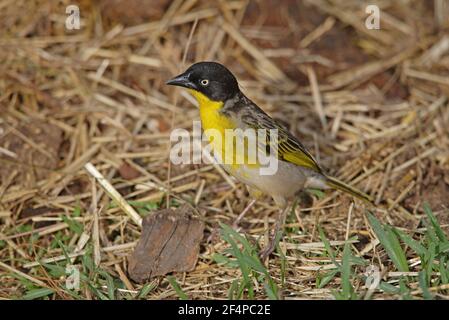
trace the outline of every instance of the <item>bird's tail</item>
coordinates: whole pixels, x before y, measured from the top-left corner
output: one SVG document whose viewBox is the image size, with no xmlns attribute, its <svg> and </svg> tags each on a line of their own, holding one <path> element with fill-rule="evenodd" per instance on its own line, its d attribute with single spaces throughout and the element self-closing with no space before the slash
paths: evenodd
<svg viewBox="0 0 449 320">
<path fill-rule="evenodd" d="M 330 187 L 343 191 L 352 195 L 373 205 L 373 201 L 372 197 L 365 193 L 331 176 L 326 176 L 326 181 L 325 183 Z"/>
</svg>

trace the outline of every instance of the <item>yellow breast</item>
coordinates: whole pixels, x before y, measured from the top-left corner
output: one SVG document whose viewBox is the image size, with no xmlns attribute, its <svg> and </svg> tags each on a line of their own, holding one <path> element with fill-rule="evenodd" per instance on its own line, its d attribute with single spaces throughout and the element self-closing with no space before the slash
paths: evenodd
<svg viewBox="0 0 449 320">
<path fill-rule="evenodd" d="M 194 90 L 189 90 L 199 103 L 201 124 L 204 131 L 209 140 L 214 152 L 218 152 L 222 160 L 227 159 L 226 163 L 231 165 L 231 169 L 236 169 L 238 165 L 236 158 L 235 141 L 232 141 L 233 149 L 231 155 L 226 156 L 226 150 L 225 131 L 228 129 L 232 130 L 238 128 L 234 120 L 220 112 L 224 105 L 223 102 L 211 100 L 203 94 Z M 221 141 L 217 142 L 214 137 L 216 134 Z M 247 162 L 246 151 L 244 156 L 245 162 Z"/>
<path fill-rule="evenodd" d="M 203 130 L 212 129 L 218 130 L 224 134 L 224 129 L 233 129 L 236 127 L 234 122 L 230 119 L 222 114 L 220 111 L 224 105 L 223 102 L 215 101 L 211 100 L 201 93 L 197 91 L 193 90 L 189 90 L 192 94 L 197 100 L 199 104 L 200 112 L 200 116 Z"/>
</svg>

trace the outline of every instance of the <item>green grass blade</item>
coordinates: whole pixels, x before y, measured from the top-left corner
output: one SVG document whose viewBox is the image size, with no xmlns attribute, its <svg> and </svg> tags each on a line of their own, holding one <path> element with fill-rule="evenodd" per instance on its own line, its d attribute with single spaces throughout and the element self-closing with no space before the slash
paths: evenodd
<svg viewBox="0 0 449 320">
<path fill-rule="evenodd" d="M 449 241 L 446 236 L 444 232 L 441 228 L 439 224 L 428 203 L 426 201 L 423 205 L 423 208 L 436 234 L 440 241 L 444 243 L 448 243 Z"/>
<path fill-rule="evenodd" d="M 226 234 L 233 237 L 235 239 L 243 245 L 244 250 L 245 250 L 249 253 L 251 253 L 255 251 L 253 246 L 249 243 L 247 239 L 236 231 L 231 227 L 227 225 L 220 222 L 220 226 L 222 229 L 222 234 L 223 232 Z"/>
<path fill-rule="evenodd" d="M 339 263 L 336 260 L 335 254 L 331 247 L 330 243 L 325 234 L 323 230 L 320 226 L 318 226 L 319 234 L 321 239 L 323 243 L 327 253 L 333 263 L 339 268 L 341 267 Z"/>
<path fill-rule="evenodd" d="M 182 300 L 188 300 L 188 297 L 181 288 L 177 281 L 176 280 L 173 276 L 167 276 L 167 279 L 177 294 L 181 301 Z"/>
<path fill-rule="evenodd" d="M 54 264 L 42 263 L 40 264 L 45 267 L 49 272 L 50 275 L 56 278 L 58 278 L 66 276 L 66 268 L 62 266 Z"/>
<path fill-rule="evenodd" d="M 398 238 L 394 231 L 396 229 L 388 225 L 385 225 L 385 228 L 389 242 L 391 246 L 397 261 L 397 265 L 399 270 L 404 271 L 409 271 L 409 267 L 407 261 L 406 255 L 404 251 Z M 399 265 L 400 267 L 402 269 L 399 269 Z"/>
<path fill-rule="evenodd" d="M 84 230 L 84 228 L 83 224 L 65 215 L 62 215 L 62 220 L 68 225 L 70 230 L 75 233 L 79 235 L 81 235 Z"/>
<path fill-rule="evenodd" d="M 397 229 L 394 229 L 395 232 L 404 243 L 408 245 L 411 249 L 417 253 L 418 255 L 423 256 L 426 254 L 426 248 L 417 241 L 405 233 Z"/>
<path fill-rule="evenodd" d="M 367 214 L 368 220 L 376 236 L 385 249 L 388 255 L 393 262 L 397 269 L 402 272 L 408 272 L 409 270 L 405 254 L 401 246 L 399 241 L 392 228 L 387 226 L 384 228 L 378 220 L 372 214 L 368 212 Z"/>
<path fill-rule="evenodd" d="M 141 289 L 137 296 L 138 299 L 144 299 L 150 292 L 156 288 L 156 284 L 154 282 L 150 282 L 150 283 L 145 284 Z"/>
<path fill-rule="evenodd" d="M 243 254 L 242 259 L 245 263 L 247 265 L 254 270 L 258 272 L 263 274 L 268 275 L 268 272 L 266 268 L 262 264 L 258 258 L 255 258 L 251 256 L 245 255 L 244 256 Z"/>
<path fill-rule="evenodd" d="M 443 255 L 440 257 L 439 264 L 439 268 L 441 280 L 442 284 L 448 284 L 449 282 L 449 270 L 448 259 L 447 255 Z"/>
<path fill-rule="evenodd" d="M 239 291 L 238 290 L 238 280 L 234 280 L 231 285 L 228 292 L 228 300 L 232 300 L 237 299 L 235 292 Z"/>
<path fill-rule="evenodd" d="M 212 258 L 217 264 L 221 264 L 226 265 L 230 263 L 232 261 L 229 258 L 219 253 L 214 253 L 212 257 Z"/>
<path fill-rule="evenodd" d="M 413 300 L 413 296 L 410 294 L 410 290 L 407 286 L 406 283 L 407 281 L 405 277 L 401 277 L 399 280 L 399 284 L 400 294 L 401 295 L 403 300 Z"/>
<path fill-rule="evenodd" d="M 45 288 L 37 288 L 39 289 L 34 289 L 27 291 L 27 293 L 21 298 L 24 300 L 32 300 L 45 297 L 49 295 L 54 293 L 54 291 L 53 289 Z"/>
<path fill-rule="evenodd" d="M 253 284 L 251 278 L 251 269 L 249 265 L 248 267 L 249 256 L 248 252 L 254 251 L 254 248 L 250 245 L 248 241 L 234 230 L 228 226 L 224 224 L 220 224 L 222 228 L 221 231 L 222 237 L 225 241 L 231 245 L 231 253 L 237 260 L 238 265 L 242 273 L 243 280 L 241 284 L 239 295 L 240 296 L 242 295 L 245 288 L 248 290 L 248 295 L 250 299 L 254 299 L 254 291 Z M 246 242 L 243 244 L 243 253 L 239 248 L 237 243 L 235 240 L 242 242 L 242 241 Z"/>
<path fill-rule="evenodd" d="M 316 196 L 319 200 L 323 199 L 325 197 L 325 193 L 321 190 L 317 189 L 308 188 L 307 191 L 309 193 Z"/>
<path fill-rule="evenodd" d="M 278 289 L 276 284 L 270 276 L 269 272 L 260 260 L 257 248 L 249 242 L 247 238 L 243 236 L 229 226 L 221 223 L 220 222 L 222 239 L 227 242 L 230 246 L 225 252 L 235 259 L 229 258 L 223 255 L 218 254 L 214 256 L 214 260 L 218 263 L 223 263 L 228 267 L 237 267 L 240 269 L 242 276 L 241 282 L 233 282 L 227 296 L 236 299 L 240 299 L 246 291 L 248 299 L 253 299 L 255 296 L 254 280 L 259 283 L 264 281 L 264 287 L 266 295 L 271 299 L 278 299 Z"/>
<path fill-rule="evenodd" d="M 434 243 L 430 243 L 429 245 L 428 254 L 425 260 L 426 261 L 422 261 L 422 267 L 423 271 L 426 271 L 427 279 L 428 283 L 430 279 L 430 275 L 432 274 L 434 264 L 434 260 L 436 257 L 436 246 L 438 246 Z"/>
<path fill-rule="evenodd" d="M 111 275 L 110 275 L 106 272 L 104 272 L 104 275 L 106 279 L 106 283 L 108 291 L 108 296 L 110 300 L 114 300 L 115 298 L 115 287 L 114 280 Z"/>
<path fill-rule="evenodd" d="M 381 282 L 379 285 L 379 289 L 380 289 L 385 292 L 388 293 L 392 294 L 396 294 L 400 293 L 400 288 L 397 287 L 393 285 L 383 281 L 381 281 Z"/>
<path fill-rule="evenodd" d="M 418 279 L 419 277 L 419 285 L 422 291 L 423 295 L 423 296 L 426 300 L 430 300 L 434 298 L 428 289 L 427 275 L 426 274 L 424 271 L 420 271 L 419 274 Z"/>
<path fill-rule="evenodd" d="M 324 274 L 321 278 L 318 285 L 318 288 L 322 288 L 330 282 L 339 272 L 339 270 L 338 269 L 334 269 Z"/>
<path fill-rule="evenodd" d="M 103 300 L 109 300 L 108 296 L 107 296 L 102 292 L 95 287 L 92 283 L 89 283 L 87 284 L 90 289 L 90 291 L 100 299 Z"/>
<path fill-rule="evenodd" d="M 344 299 L 350 299 L 353 291 L 353 288 L 350 280 L 351 272 L 351 253 L 350 246 L 347 242 L 344 247 L 343 254 L 342 265 L 341 274 L 342 288 L 342 292 Z"/>
<path fill-rule="evenodd" d="M 277 292 L 276 292 L 275 288 L 272 287 L 267 283 L 264 284 L 265 291 L 267 295 L 270 300 L 278 300 Z"/>
<path fill-rule="evenodd" d="M 367 261 L 360 257 L 359 257 L 352 255 L 351 254 L 350 260 L 352 265 L 356 265 L 365 266 L 369 263 Z"/>
<path fill-rule="evenodd" d="M 444 253 L 448 251 L 449 251 L 449 243 L 443 243 L 445 244 L 441 244 L 439 248 L 440 249 L 440 253 Z"/>
</svg>

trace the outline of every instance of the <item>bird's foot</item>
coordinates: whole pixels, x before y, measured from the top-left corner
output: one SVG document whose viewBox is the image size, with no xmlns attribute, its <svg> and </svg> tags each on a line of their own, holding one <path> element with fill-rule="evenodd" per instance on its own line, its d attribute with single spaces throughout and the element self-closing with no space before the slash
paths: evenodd
<svg viewBox="0 0 449 320">
<path fill-rule="evenodd" d="M 259 256 L 263 263 L 268 258 L 274 250 L 278 239 L 278 234 L 280 239 L 282 237 L 283 225 L 284 225 L 287 213 L 290 209 L 291 208 L 287 206 L 279 212 L 279 214 L 277 220 L 275 224 L 274 231 L 270 237 L 268 244 L 260 251 Z"/>
<path fill-rule="evenodd" d="M 259 253 L 259 257 L 263 263 L 264 263 L 274 250 L 276 245 L 276 237 L 272 237 L 269 242 Z"/>
</svg>

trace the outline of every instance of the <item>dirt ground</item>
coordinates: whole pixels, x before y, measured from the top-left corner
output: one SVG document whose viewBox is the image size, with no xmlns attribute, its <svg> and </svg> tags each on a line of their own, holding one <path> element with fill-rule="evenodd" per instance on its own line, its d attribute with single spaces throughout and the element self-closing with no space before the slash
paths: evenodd
<svg viewBox="0 0 449 320">
<path fill-rule="evenodd" d="M 188 93 L 166 86 L 164 82 L 196 61 L 211 60 L 222 62 L 236 75 L 244 93 L 296 135 L 328 172 L 374 196 L 376 208 L 370 210 L 380 221 L 406 232 L 419 241 L 425 232 L 423 204 L 427 201 L 447 236 L 449 228 L 449 26 L 447 1 L 379 1 L 382 28 L 373 31 L 365 27 L 365 1 L 313 0 L 154 1 L 132 0 L 79 1 L 81 29 L 66 30 L 66 7 L 74 1 L 0 1 L 0 298 L 20 298 L 41 287 L 39 299 L 103 298 L 113 282 L 116 291 L 112 298 L 178 299 L 181 292 L 194 299 L 227 299 L 233 283 L 242 278 L 242 269 L 216 262 L 215 255 L 226 253 L 230 246 L 218 232 L 220 222 L 230 225 L 251 200 L 246 188 L 212 164 L 172 165 L 169 160 L 171 130 L 178 128 L 192 129 L 192 121 L 199 119 L 198 110 Z M 340 192 L 309 192 L 302 194 L 295 210 L 287 219 L 286 235 L 278 244 L 284 255 L 273 255 L 265 266 L 280 289 L 280 298 L 332 299 L 343 282 L 338 276 L 322 287 L 316 281 L 334 263 L 326 256 L 319 230 L 320 226 L 340 256 L 345 240 L 353 239 L 352 248 L 365 261 L 379 265 L 385 281 L 396 286 L 399 276 L 395 266 L 377 240 L 366 218 L 365 205 Z M 190 204 L 206 226 L 195 270 L 156 277 L 141 285 L 128 277 L 128 260 L 142 230 L 83 167 L 91 162 L 142 218 L 157 210 Z M 241 224 L 241 230 L 253 243 L 266 241 L 267 228 L 274 220 L 277 210 L 270 197 L 264 197 L 252 208 Z M 69 294 L 64 286 L 66 277 L 55 270 L 67 263 L 77 265 L 88 278 L 76 295 Z M 420 271 L 418 256 L 405 248 L 411 273 Z M 372 297 L 380 299 L 401 297 L 378 289 Z M 410 284 L 411 296 L 421 298 L 416 277 Z M 90 261 L 106 275 L 96 276 L 87 266 Z M 352 280 L 356 291 L 364 293 L 362 279 Z M 447 299 L 449 288 L 435 289 L 437 296 Z M 255 298 L 271 297 L 256 285 Z"/>
</svg>

